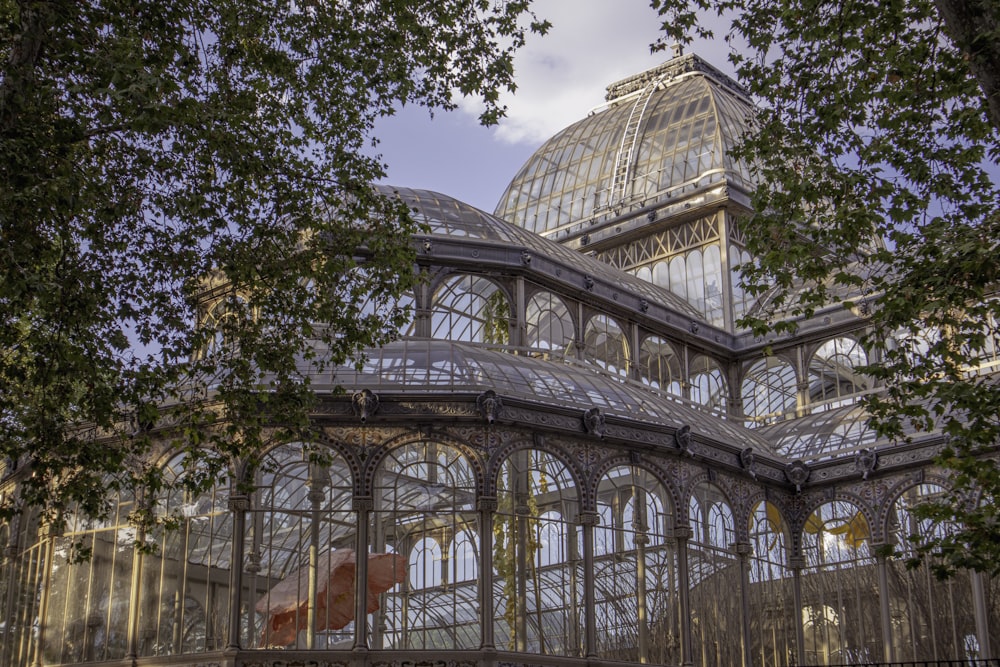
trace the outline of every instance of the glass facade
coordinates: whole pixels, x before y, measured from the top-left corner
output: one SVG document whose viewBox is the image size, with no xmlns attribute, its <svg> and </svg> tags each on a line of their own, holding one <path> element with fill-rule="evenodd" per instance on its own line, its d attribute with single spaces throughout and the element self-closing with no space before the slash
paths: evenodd
<svg viewBox="0 0 1000 667">
<path fill-rule="evenodd" d="M 1000 581 L 966 571 L 939 582 L 926 565 L 909 569 L 913 537 L 930 530 L 913 508 L 949 491 L 934 462 L 946 438 L 934 430 L 915 433 L 906 445 L 885 441 L 869 428 L 861 398 L 880 389 L 860 368 L 871 363 L 859 342 L 867 324 L 857 313 L 824 313 L 803 321 L 795 335 L 760 340 L 735 325 L 742 313 L 761 306 L 742 291 L 735 266 L 752 262 L 739 233 L 750 173 L 726 153 L 747 122 L 750 105 L 738 86 L 690 55 L 612 86 L 607 107 L 555 136 L 520 170 L 493 216 L 438 193 L 379 185 L 381 193 L 401 198 L 425 226 L 414 239 L 421 282 L 396 304 L 375 296 L 359 310 L 402 308 L 411 317 L 394 341 L 343 367 L 301 370 L 319 396 L 311 426 L 296 438 L 279 439 L 252 461 L 237 460 L 195 494 L 177 488 L 109 499 L 111 511 L 101 522 L 70 515 L 61 532 L 28 509 L 0 529 L 0 667 L 97 663 L 173 667 L 318 667 L 430 665 L 698 665 L 785 666 L 995 660 L 1000 649 Z M 204 475 L 174 443 L 169 424 L 154 428 L 151 459 L 169 483 Z M 223 335 L 232 302 L 206 295 L 204 327 Z M 16 494 L 30 464 L 0 461 L 0 495 Z M 170 526 L 140 535 L 128 517 L 149 510 Z"/>
</svg>

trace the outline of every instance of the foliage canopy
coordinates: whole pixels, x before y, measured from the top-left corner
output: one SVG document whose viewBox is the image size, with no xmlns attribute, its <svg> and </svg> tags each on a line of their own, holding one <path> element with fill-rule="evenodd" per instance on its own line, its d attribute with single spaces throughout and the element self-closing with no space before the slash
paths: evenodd
<svg viewBox="0 0 1000 667">
<path fill-rule="evenodd" d="M 38 507 L 55 522 L 70 505 L 99 516 L 107 490 L 156 489 L 163 483 L 149 457 L 149 426 L 159 424 L 189 455 L 190 465 L 211 478 L 234 456 L 252 460 L 268 436 L 264 425 L 278 414 L 286 432 L 302 431 L 311 401 L 310 376 L 380 341 L 402 323 L 395 299 L 412 281 L 409 212 L 394 199 L 378 196 L 369 186 L 385 172 L 372 150 L 374 121 L 407 103 L 451 110 L 460 95 L 481 97 L 484 124 L 500 118 L 499 92 L 513 88 L 512 56 L 529 33 L 548 29 L 529 12 L 528 1 L 410 0 L 319 2 L 308 0 L 96 0 L 88 2 L 0 0 L 0 231 L 0 454 L 24 476 L 19 502 Z M 15 511 L 9 498 L 0 513 Z"/>
<path fill-rule="evenodd" d="M 875 362 L 867 369 L 886 389 L 866 402 L 874 425 L 882 435 L 900 439 L 938 428 L 948 437 L 940 462 L 953 472 L 953 497 L 921 508 L 926 518 L 959 526 L 920 545 L 941 575 L 965 567 L 1000 573 L 1000 544 L 997 540 L 1000 475 L 994 454 L 1000 441 L 1000 394 L 995 381 L 1000 303 L 995 297 L 1000 277 L 1000 215 L 997 176 L 1000 171 L 1000 6 L 990 0 L 852 0 L 844 3 L 821 0 L 654 0 L 667 38 L 680 41 L 709 32 L 699 24 L 699 12 L 712 12 L 731 21 L 727 40 L 741 81 L 761 103 L 754 130 L 738 150 L 760 177 L 752 219 L 745 224 L 751 251 L 760 261 L 744 269 L 745 282 L 757 295 L 769 291 L 769 311 L 746 321 L 757 333 L 794 328 L 794 319 L 836 302 L 868 316 L 869 328 L 862 342 Z"/>
</svg>

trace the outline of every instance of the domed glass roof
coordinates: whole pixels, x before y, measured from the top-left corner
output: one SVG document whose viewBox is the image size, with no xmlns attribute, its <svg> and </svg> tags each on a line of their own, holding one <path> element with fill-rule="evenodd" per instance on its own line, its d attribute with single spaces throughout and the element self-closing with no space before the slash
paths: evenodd
<svg viewBox="0 0 1000 667">
<path fill-rule="evenodd" d="M 746 128 L 752 107 L 744 91 L 733 81 L 691 53 L 608 87 L 608 106 L 565 129 L 541 146 L 520 170 L 500 200 L 496 210 L 497 216 L 548 237 L 585 219 L 592 218 L 635 203 L 646 205 L 715 183 L 726 183 L 751 190 L 746 167 L 729 157 L 728 151 Z"/>
</svg>

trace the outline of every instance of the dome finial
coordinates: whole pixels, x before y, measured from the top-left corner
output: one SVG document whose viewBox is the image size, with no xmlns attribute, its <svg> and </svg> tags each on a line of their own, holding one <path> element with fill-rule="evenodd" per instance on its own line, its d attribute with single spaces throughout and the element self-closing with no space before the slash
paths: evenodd
<svg viewBox="0 0 1000 667">
<path fill-rule="evenodd" d="M 684 55 L 684 48 L 683 44 L 679 42 L 674 42 L 670 47 L 674 58 L 680 57 Z"/>
</svg>

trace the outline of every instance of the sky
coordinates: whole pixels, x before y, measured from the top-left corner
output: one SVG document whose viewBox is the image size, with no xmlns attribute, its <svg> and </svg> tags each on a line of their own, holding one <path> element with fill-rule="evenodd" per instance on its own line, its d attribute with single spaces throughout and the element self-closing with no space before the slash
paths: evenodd
<svg viewBox="0 0 1000 667">
<path fill-rule="evenodd" d="M 606 85 L 669 60 L 669 53 L 650 53 L 650 45 L 659 38 L 660 19 L 645 0 L 535 0 L 533 6 L 537 16 L 551 20 L 553 27 L 545 37 L 532 36 L 515 60 L 516 93 L 501 98 L 509 111 L 498 127 L 484 128 L 477 123 L 478 105 L 468 100 L 452 113 L 437 112 L 432 121 L 426 109 L 410 107 L 379 123 L 376 129 L 381 154 L 389 169 L 385 182 L 393 185 L 427 189 L 447 194 L 492 213 L 509 181 L 529 157 L 547 139 L 603 103 Z M 724 71 L 731 72 L 721 38 L 715 43 L 697 43 L 688 48 Z"/>
</svg>

